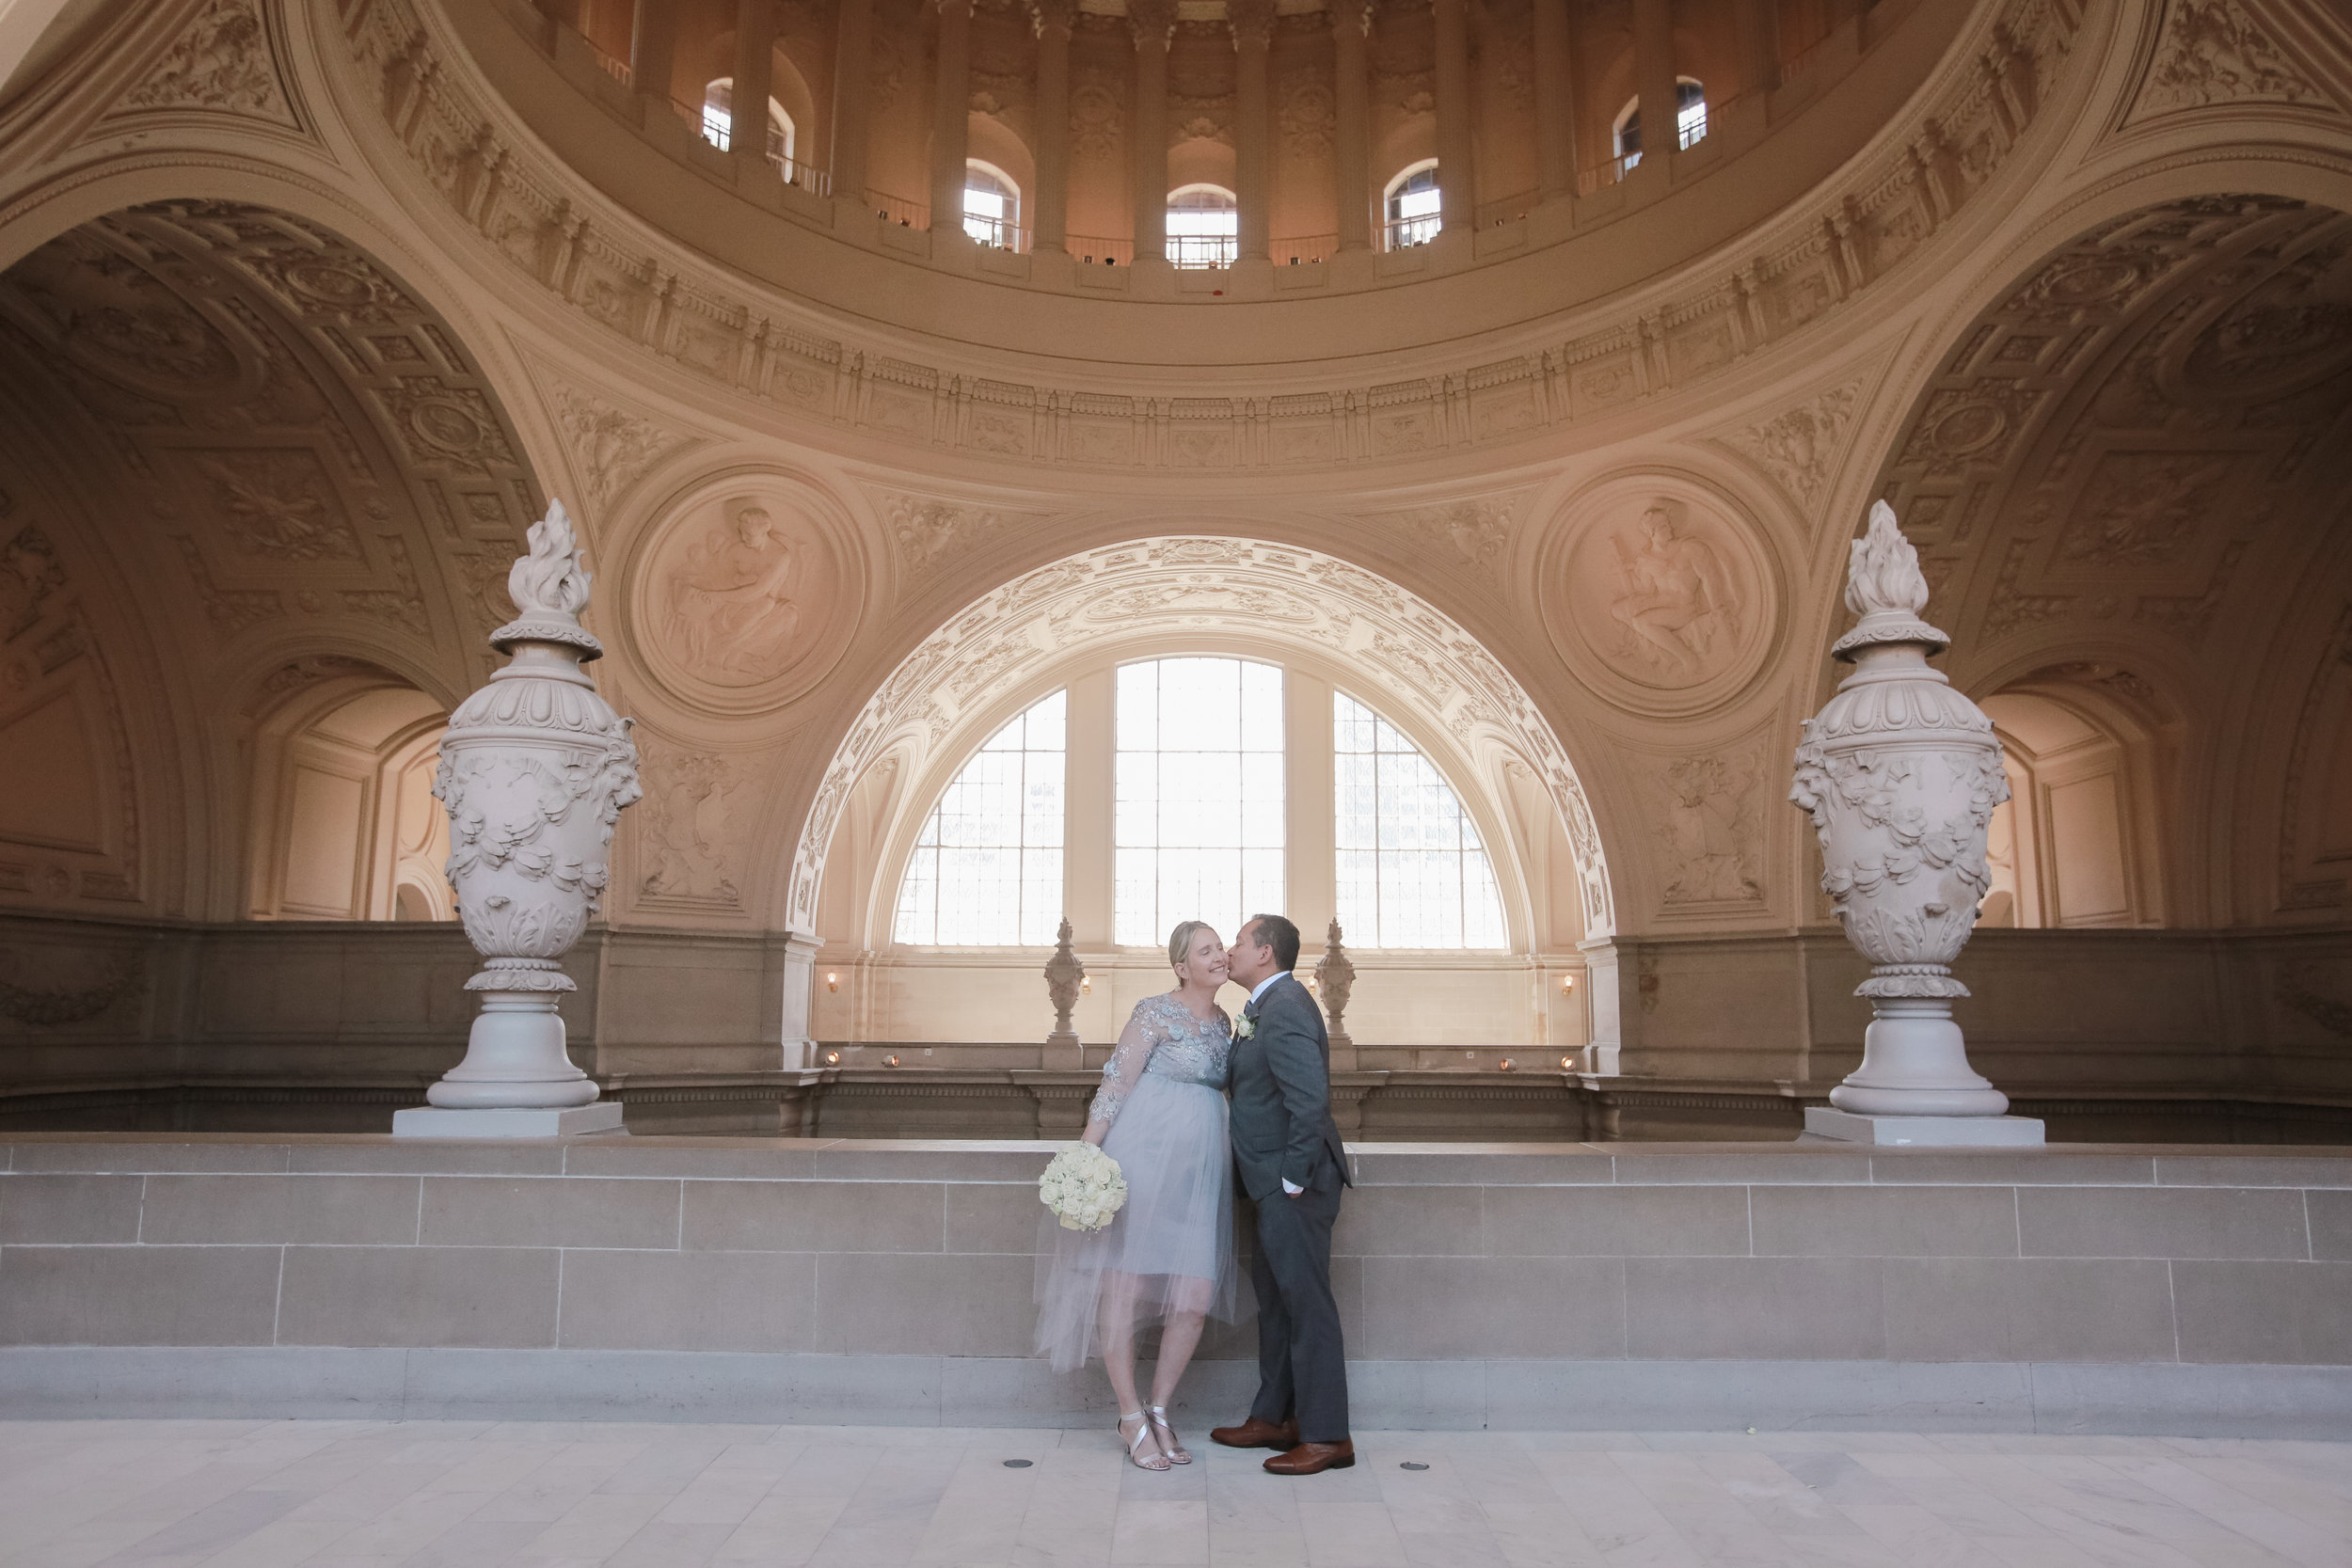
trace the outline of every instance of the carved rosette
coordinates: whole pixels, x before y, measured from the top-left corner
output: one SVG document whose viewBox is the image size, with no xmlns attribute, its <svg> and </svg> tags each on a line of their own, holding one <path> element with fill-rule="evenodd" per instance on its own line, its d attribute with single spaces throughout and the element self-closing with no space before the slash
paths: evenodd
<svg viewBox="0 0 2352 1568">
<path fill-rule="evenodd" d="M 1789 799 L 1813 820 L 1824 859 L 1822 882 L 1850 941 L 1875 967 L 1857 993 L 1874 1001 L 1864 1067 L 1832 1093 L 1832 1102 L 1849 1111 L 1893 1115 L 1997 1116 L 2007 1100 L 1967 1068 L 1959 1028 L 1949 1022 L 1949 999 L 1970 994 L 1948 970 L 1973 929 L 1979 902 L 1988 888 L 1987 831 L 1994 809 L 2010 796 L 1991 720 L 1925 660 L 1948 645 L 1944 634 L 1918 619 L 1929 590 L 1890 507 L 1873 504 L 1867 534 L 1853 544 L 1845 599 L 1859 622 L 1833 646 L 1833 657 L 1857 666 L 1818 715 L 1804 723 Z"/>
<path fill-rule="evenodd" d="M 608 882 L 611 848 L 619 812 L 641 798 L 636 750 L 625 721 L 601 699 L 581 665 L 602 655 L 600 644 L 578 622 L 591 584 L 569 518 L 559 501 L 529 531 L 531 553 L 515 563 L 507 586 L 521 613 L 489 639 L 511 661 L 458 706 L 444 735 L 435 789 L 450 816 L 452 848 L 447 869 L 466 931 L 485 963 L 466 989 L 487 993 L 464 1062 L 427 1092 L 433 1105 L 461 1108 L 548 1108 L 590 1103 L 598 1090 L 565 1056 L 554 994 L 576 989 L 558 960 L 578 942 Z"/>
</svg>

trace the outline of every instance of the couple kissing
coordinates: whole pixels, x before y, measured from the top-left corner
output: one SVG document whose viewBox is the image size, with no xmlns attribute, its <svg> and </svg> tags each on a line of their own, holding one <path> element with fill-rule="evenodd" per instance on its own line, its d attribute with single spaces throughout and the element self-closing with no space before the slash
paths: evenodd
<svg viewBox="0 0 2352 1568">
<path fill-rule="evenodd" d="M 1278 1449 L 1265 1470 L 1303 1476 L 1354 1465 L 1341 1327 L 1330 1279 L 1331 1237 L 1347 1175 L 1343 1146 L 1329 1110 L 1328 1039 L 1318 1003 L 1292 974 L 1299 951 L 1298 928 L 1282 915 L 1252 915 L 1229 948 L 1203 921 L 1180 923 L 1168 945 L 1175 988 L 1137 1004 L 1107 1064 L 1082 1138 L 1116 1159 L 1128 1188 L 1125 1203 L 1103 1229 L 1076 1232 L 1041 1222 L 1037 1349 L 1067 1371 L 1099 1353 L 1121 1413 L 1119 1429 L 1130 1463 L 1152 1472 L 1193 1462 L 1167 1414 L 1209 1316 L 1235 1322 L 1238 1291 L 1232 1236 L 1233 1179 L 1256 1205 L 1256 1245 L 1250 1272 L 1259 1321 L 1260 1385 L 1247 1420 L 1210 1433 L 1222 1446 Z M 1161 1330 L 1150 1400 L 1136 1389 L 1136 1337 L 1152 1325 Z M 1238 1023 L 1216 1001 L 1228 982 L 1248 992 Z"/>
</svg>

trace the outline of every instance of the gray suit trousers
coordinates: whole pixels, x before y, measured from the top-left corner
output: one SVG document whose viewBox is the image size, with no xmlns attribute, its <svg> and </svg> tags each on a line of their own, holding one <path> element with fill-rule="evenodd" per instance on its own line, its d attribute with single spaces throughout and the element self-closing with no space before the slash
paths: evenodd
<svg viewBox="0 0 2352 1568">
<path fill-rule="evenodd" d="M 1296 1417 L 1301 1442 L 1339 1442 L 1350 1436 L 1344 1356 L 1338 1310 L 1331 1285 L 1331 1240 L 1343 1191 L 1339 1167 L 1326 1156 L 1302 1193 L 1293 1197 L 1277 1190 L 1257 1203 L 1257 1246 L 1251 1268 L 1260 1316 L 1261 1386 L 1250 1415 L 1272 1424 Z"/>
</svg>

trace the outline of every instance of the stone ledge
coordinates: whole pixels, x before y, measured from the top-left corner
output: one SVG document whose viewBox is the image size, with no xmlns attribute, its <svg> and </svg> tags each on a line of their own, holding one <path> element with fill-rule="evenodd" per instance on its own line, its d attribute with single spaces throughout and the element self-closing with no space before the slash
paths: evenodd
<svg viewBox="0 0 2352 1568">
<path fill-rule="evenodd" d="M 1097 1373 L 1056 1374 L 1041 1362 L 1015 1358 L 651 1352 L 63 1347 L 0 1349 L 0 1404 L 13 1418 L 270 1418 L 732 1421 L 852 1425 L 1079 1427 L 1105 1421 L 1112 1408 Z M 1698 1360 L 1601 1361 L 1560 1360 L 1351 1361 L 1351 1398 L 1359 1429 L 1653 1431 L 1694 1430 L 2103 1433 L 2342 1440 L 2352 1436 L 2352 1368 L 2288 1366 L 2146 1366 L 2050 1363 Z M 1240 1410 L 1252 1386 L 1248 1362 L 1198 1361 L 1175 1415 L 1194 1425 Z"/>
</svg>

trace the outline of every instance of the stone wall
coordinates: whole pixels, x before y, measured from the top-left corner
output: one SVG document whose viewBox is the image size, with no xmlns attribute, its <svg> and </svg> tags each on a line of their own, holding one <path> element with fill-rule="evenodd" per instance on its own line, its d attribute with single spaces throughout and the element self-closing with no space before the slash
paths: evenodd
<svg viewBox="0 0 2352 1568">
<path fill-rule="evenodd" d="M 477 965 L 460 929 L 444 923 L 246 923 L 205 926 L 0 916 L 0 1127 L 376 1132 L 461 1056 L 473 1007 L 462 983 Z M 2061 1139 L 2352 1142 L 2352 936 L 2318 933 L 2030 929 L 1979 932 L 1957 969 L 1978 993 L 1959 1009 L 1976 1064 Z M 1792 1138 L 1803 1112 L 1858 1063 L 1868 1006 L 1850 994 L 1865 968 L 1836 932 L 1614 942 L 1625 1033 L 1615 1073 L 1597 1072 L 1593 1053 L 1506 1045 L 1464 1029 L 1419 1044 L 1362 1045 L 1335 1058 L 1341 1117 L 1365 1137 L 1462 1140 Z M 818 1061 L 787 1060 L 780 1039 L 783 938 L 597 928 L 564 961 L 579 989 L 562 1003 L 573 1058 L 623 1101 L 638 1132 L 815 1133 L 849 1137 L 1031 1137 L 1073 1134 L 1110 1039 L 1089 1026 L 1084 1053 L 1051 1053 L 1041 1043 L 1052 1019 L 1041 978 L 1031 977 L 1039 1028 L 1034 1041 L 819 1040 Z M 1352 1028 L 1379 990 L 1377 956 L 1361 954 Z"/>
<path fill-rule="evenodd" d="M 16 1137 L 0 1160 L 0 1399 L 13 1414 L 447 1416 L 1060 1424 L 1104 1414 L 1099 1373 L 1057 1376 L 1029 1355 L 1041 1149 L 1015 1145 L 611 1139 L 530 1146 L 334 1137 L 265 1139 Z M 1819 1425 L 2352 1433 L 2352 1157 L 2313 1150 L 2213 1153 L 2088 1147 L 2025 1153 L 1865 1152 L 1825 1146 L 1479 1149 L 1359 1144 L 1334 1259 L 1359 1425 L 1639 1427 Z M 1229 1416 L 1248 1394 L 1252 1329 L 1218 1328 L 1185 1390 L 1196 1413 Z"/>
</svg>

